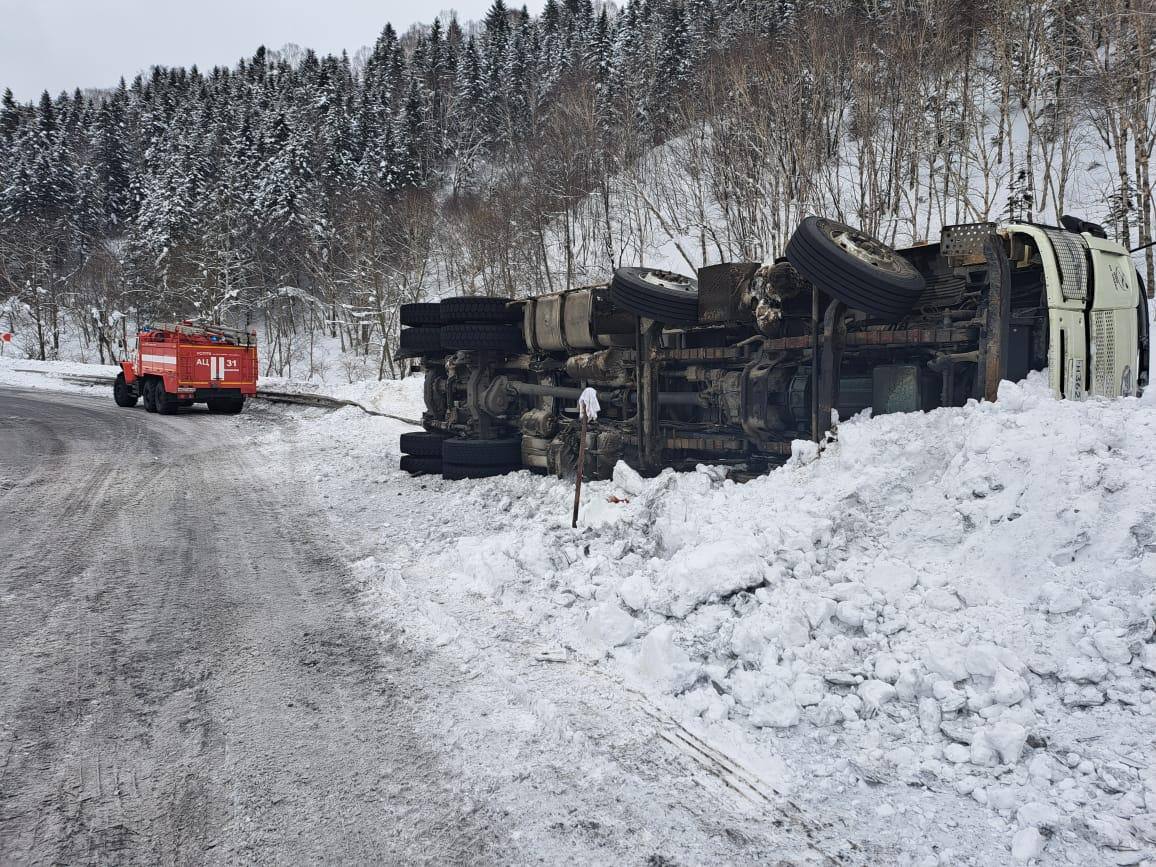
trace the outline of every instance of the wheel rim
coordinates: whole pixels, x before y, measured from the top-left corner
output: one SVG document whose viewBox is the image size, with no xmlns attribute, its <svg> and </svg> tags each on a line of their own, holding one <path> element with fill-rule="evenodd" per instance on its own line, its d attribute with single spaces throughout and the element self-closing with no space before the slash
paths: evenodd
<svg viewBox="0 0 1156 867">
<path fill-rule="evenodd" d="M 847 226 L 822 220 L 821 229 L 830 241 L 848 254 L 874 268 L 896 274 L 913 275 L 918 274 L 913 266 L 890 248 L 871 236 Z"/>
<path fill-rule="evenodd" d="M 640 276 L 643 281 L 663 288 L 691 293 L 691 279 L 683 275 L 671 272 L 659 270 L 648 270 Z"/>
</svg>

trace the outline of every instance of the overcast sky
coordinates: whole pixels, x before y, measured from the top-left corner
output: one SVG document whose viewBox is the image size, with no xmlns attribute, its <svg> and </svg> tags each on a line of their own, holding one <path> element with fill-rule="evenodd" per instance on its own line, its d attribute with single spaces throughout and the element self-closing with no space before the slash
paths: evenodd
<svg viewBox="0 0 1156 867">
<path fill-rule="evenodd" d="M 492 0 L 462 0 L 428 5 L 400 0 L 137 0 L 0 0 L 0 91 L 9 86 L 20 101 L 35 100 L 45 88 L 54 96 L 63 89 L 114 86 L 122 75 L 127 80 L 152 65 L 177 66 L 197 65 L 204 71 L 215 65 L 231 65 L 263 44 L 273 50 L 292 42 L 324 54 L 348 50 L 351 56 L 362 46 L 372 44 L 388 20 L 401 33 L 414 23 L 431 21 L 442 8 L 455 8 L 461 21 L 480 20 Z M 541 3 L 528 4 L 535 13 Z"/>
</svg>

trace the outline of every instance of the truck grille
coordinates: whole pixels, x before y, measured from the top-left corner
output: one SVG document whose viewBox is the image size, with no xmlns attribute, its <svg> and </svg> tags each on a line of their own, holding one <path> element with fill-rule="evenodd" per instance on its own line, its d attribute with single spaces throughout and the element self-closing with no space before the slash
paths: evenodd
<svg viewBox="0 0 1156 867">
<path fill-rule="evenodd" d="M 1094 394 L 1105 396 L 1116 396 L 1117 392 L 1115 377 L 1116 366 L 1115 362 L 1116 352 L 1114 337 L 1115 330 L 1114 323 L 1115 316 L 1113 311 L 1093 311 L 1091 315 L 1093 328 L 1093 344 L 1092 348 L 1093 362 Z"/>
<path fill-rule="evenodd" d="M 1087 296 L 1088 276 L 1087 243 L 1080 235 L 1076 235 L 1061 229 L 1044 228 L 1043 230 L 1051 242 L 1055 253 L 1061 277 L 1061 289 L 1065 300 L 1085 300 Z"/>
</svg>

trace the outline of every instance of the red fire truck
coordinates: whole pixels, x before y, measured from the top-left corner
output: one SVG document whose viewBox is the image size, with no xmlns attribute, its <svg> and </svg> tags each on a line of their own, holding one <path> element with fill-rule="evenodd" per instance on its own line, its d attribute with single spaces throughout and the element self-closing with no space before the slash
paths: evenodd
<svg viewBox="0 0 1156 867">
<path fill-rule="evenodd" d="M 210 412 L 234 414 L 241 411 L 246 397 L 255 395 L 258 368 L 255 331 L 212 325 L 183 323 L 160 325 L 139 332 L 135 356 L 120 363 L 121 368 L 114 385 L 114 399 L 119 407 L 134 407 L 141 398 L 147 411 L 168 414 L 197 403 L 206 403 Z"/>
</svg>

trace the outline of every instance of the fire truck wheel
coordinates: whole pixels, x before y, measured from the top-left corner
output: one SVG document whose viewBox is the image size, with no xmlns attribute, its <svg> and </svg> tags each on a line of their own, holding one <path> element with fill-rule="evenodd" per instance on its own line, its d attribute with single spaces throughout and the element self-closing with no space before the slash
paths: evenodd
<svg viewBox="0 0 1156 867">
<path fill-rule="evenodd" d="M 137 403 L 139 398 L 135 392 L 127 383 L 123 371 L 117 375 L 114 385 L 114 400 L 119 407 L 128 408 L 134 407 Z"/>
<path fill-rule="evenodd" d="M 208 409 L 211 413 L 224 414 L 237 414 L 242 411 L 244 403 L 243 399 L 219 399 L 206 401 Z"/>
<path fill-rule="evenodd" d="M 409 432 L 401 434 L 399 444 L 402 454 L 420 457 L 435 457 L 440 463 L 442 452 L 442 444 L 446 437 L 441 434 L 422 431 L 423 432 Z"/>
<path fill-rule="evenodd" d="M 507 466 L 521 466 L 521 436 L 489 440 L 447 439 L 443 442 L 441 456 L 444 463 L 461 466 L 482 467 Z"/>
<path fill-rule="evenodd" d="M 400 459 L 400 469 L 412 475 L 437 474 L 442 472 L 443 465 L 440 457 L 435 457 L 408 455 L 403 455 Z"/>
<path fill-rule="evenodd" d="M 157 412 L 157 408 L 155 400 L 155 396 L 156 380 L 150 378 L 145 381 L 143 388 L 143 400 L 144 406 L 147 412 L 153 413 Z"/>
<path fill-rule="evenodd" d="M 170 415 L 174 414 L 178 411 L 179 403 L 179 399 L 174 395 L 170 395 L 164 388 L 163 381 L 157 380 L 154 393 L 154 403 L 159 414 Z"/>
<path fill-rule="evenodd" d="M 493 477 L 519 471 L 523 469 L 520 463 L 489 466 L 462 465 L 442 462 L 442 477 L 448 480 L 457 480 Z"/>
<path fill-rule="evenodd" d="M 926 287 L 925 279 L 914 266 L 886 244 L 859 230 L 836 221 L 808 216 L 799 225 L 785 249 L 785 257 L 802 276 L 821 291 L 845 303 L 850 308 L 893 321 L 901 318 L 909 312 Z"/>
</svg>

